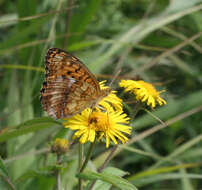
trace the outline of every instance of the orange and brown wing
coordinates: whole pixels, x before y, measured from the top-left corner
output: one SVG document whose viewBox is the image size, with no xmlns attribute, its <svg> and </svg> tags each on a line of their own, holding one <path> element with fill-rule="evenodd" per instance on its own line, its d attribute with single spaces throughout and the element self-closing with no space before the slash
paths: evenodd
<svg viewBox="0 0 202 190">
<path fill-rule="evenodd" d="M 45 77 L 45 81 L 41 90 L 41 102 L 44 110 L 51 116 L 55 118 L 67 118 L 82 111 L 84 109 L 91 106 L 90 100 L 95 98 L 100 92 L 100 88 L 97 81 L 93 75 L 82 63 L 79 59 L 68 53 L 64 51 L 57 48 L 52 48 L 47 51 L 46 57 L 45 70 L 46 70 Z"/>
</svg>

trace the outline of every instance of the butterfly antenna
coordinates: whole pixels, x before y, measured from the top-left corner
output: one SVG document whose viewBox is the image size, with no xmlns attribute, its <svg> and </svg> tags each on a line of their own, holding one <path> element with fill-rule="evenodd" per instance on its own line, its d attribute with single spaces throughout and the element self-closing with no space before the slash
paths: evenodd
<svg viewBox="0 0 202 190">
<path fill-rule="evenodd" d="M 109 85 L 110 88 L 114 82 L 118 77 L 121 72 L 121 70 L 120 68 L 113 78 Z"/>
</svg>

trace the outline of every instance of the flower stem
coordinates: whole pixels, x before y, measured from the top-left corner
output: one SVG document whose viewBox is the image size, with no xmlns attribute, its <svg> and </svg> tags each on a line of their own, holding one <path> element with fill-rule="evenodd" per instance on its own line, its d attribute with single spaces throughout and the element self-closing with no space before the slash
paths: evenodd
<svg viewBox="0 0 202 190">
<path fill-rule="evenodd" d="M 9 186 L 11 190 L 16 190 L 15 186 L 14 186 L 8 177 L 1 176 L 3 179 Z"/>
<path fill-rule="evenodd" d="M 87 154 L 86 158 L 80 170 L 80 173 L 84 170 L 87 165 L 89 160 L 90 160 L 90 157 L 94 147 L 96 139 L 93 143 L 91 143 L 89 148 Z"/>
<path fill-rule="evenodd" d="M 98 168 L 98 171 L 99 173 L 102 172 L 105 167 L 106 169 L 106 167 L 112 158 L 114 154 L 118 147 L 118 145 L 115 145 L 111 150 L 109 154 L 105 160 L 100 168 Z"/>
<path fill-rule="evenodd" d="M 118 147 L 118 145 L 115 145 L 111 150 L 109 154 L 105 160 L 100 168 L 99 167 L 97 171 L 100 173 L 102 172 L 104 168 L 108 165 L 109 162 L 112 158 L 114 154 Z M 91 185 L 90 184 L 89 190 L 92 190 L 96 182 L 96 180 L 94 180 Z"/>
<path fill-rule="evenodd" d="M 83 144 L 80 144 L 79 142 L 79 153 L 78 166 L 80 172 L 81 166 L 82 168 L 83 156 Z M 80 177 L 78 183 L 79 186 L 79 190 L 82 190 L 82 180 Z"/>
<path fill-rule="evenodd" d="M 61 185 L 61 178 L 60 173 L 61 172 L 57 171 L 57 190 L 62 190 Z"/>
<path fill-rule="evenodd" d="M 137 114 L 142 107 L 142 106 L 141 102 L 137 102 L 137 104 L 136 104 L 133 117 L 135 118 Z"/>
<path fill-rule="evenodd" d="M 61 179 L 60 173 L 59 169 L 57 169 L 56 174 L 57 188 L 57 190 L 62 190 Z M 61 155 L 59 154 L 57 154 L 57 164 L 60 165 L 61 163 Z"/>
</svg>

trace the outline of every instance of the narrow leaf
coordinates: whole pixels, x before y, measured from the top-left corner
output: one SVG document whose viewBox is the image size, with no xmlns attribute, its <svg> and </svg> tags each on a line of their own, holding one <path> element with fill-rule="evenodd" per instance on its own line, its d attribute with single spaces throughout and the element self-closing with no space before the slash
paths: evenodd
<svg viewBox="0 0 202 190">
<path fill-rule="evenodd" d="M 109 174 L 105 172 L 101 173 L 91 172 L 84 172 L 86 173 L 82 173 L 77 176 L 84 179 L 93 180 L 101 180 L 111 184 L 115 187 L 116 187 L 122 190 L 137 190 L 137 188 L 130 183 L 125 179 L 118 176 L 112 175 L 114 174 Z"/>
</svg>

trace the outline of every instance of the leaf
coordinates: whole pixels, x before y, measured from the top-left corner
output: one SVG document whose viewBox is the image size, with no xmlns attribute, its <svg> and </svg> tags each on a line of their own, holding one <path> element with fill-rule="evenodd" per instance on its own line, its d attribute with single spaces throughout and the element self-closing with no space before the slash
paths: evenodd
<svg viewBox="0 0 202 190">
<path fill-rule="evenodd" d="M 70 33 L 74 34 L 75 33 L 80 34 L 80 36 L 81 36 L 84 31 L 85 31 L 87 26 L 92 19 L 95 14 L 99 8 L 101 4 L 102 1 L 100 0 L 95 1 L 93 0 L 87 0 L 82 2 L 81 3 L 81 4 L 79 8 L 78 8 L 76 13 L 72 15 L 72 16 L 69 28 L 70 32 Z M 70 45 L 75 43 L 75 42 L 79 41 L 80 38 L 78 35 L 76 36 L 70 36 L 68 40 Z"/>
<path fill-rule="evenodd" d="M 117 168 L 111 167 L 107 167 L 109 168 L 104 169 L 104 172 L 102 173 L 106 173 L 121 177 L 123 177 L 123 176 L 128 174 L 128 173 L 124 171 Z M 107 190 L 111 188 L 111 184 L 108 183 L 100 180 L 97 180 L 95 184 L 93 189 L 96 190 L 103 190 L 101 189 Z"/>
<path fill-rule="evenodd" d="M 44 190 L 53 189 L 54 185 L 55 187 L 56 181 L 52 171 L 49 168 L 49 171 L 40 171 L 30 170 L 26 172 L 22 175 L 16 179 L 16 181 L 20 187 L 26 182 L 34 179 L 34 184 L 33 183 L 29 183 L 29 185 L 25 188 L 27 189 L 31 189 Z M 38 183 L 36 183 L 36 180 L 40 182 Z M 33 186 L 33 184 L 34 185 L 34 189 Z"/>
<path fill-rule="evenodd" d="M 36 132 L 33 136 L 26 141 L 20 146 L 18 148 L 16 152 L 17 152 L 17 155 L 24 153 L 27 151 L 29 151 L 33 149 L 33 148 L 43 144 L 46 144 L 48 140 L 52 135 L 53 134 L 57 132 L 58 131 L 63 130 L 63 128 L 61 129 L 58 127 L 54 128 L 56 127 L 50 127 L 45 130 L 40 131 Z"/>
<path fill-rule="evenodd" d="M 11 14 L 7 14 L 1 15 L 0 22 L 0 28 L 7 27 L 11 25 L 16 24 L 17 14 L 13 13 L 9 13 Z M 11 22 L 8 21 L 11 20 Z"/>
<path fill-rule="evenodd" d="M 40 28 L 49 18 L 50 17 L 46 17 L 41 19 L 40 19 L 36 21 L 31 25 L 27 27 L 27 28 L 22 31 L 19 31 L 15 33 L 15 35 L 10 36 L 9 39 L 7 39 L 1 42 L 0 45 L 0 53 L 3 53 L 4 52 L 6 48 L 11 48 L 15 45 L 17 45 L 21 44 L 23 39 L 28 37 L 29 36 L 36 34 L 37 34 Z"/>
<path fill-rule="evenodd" d="M 153 176 L 159 174 L 166 173 L 177 170 L 187 168 L 191 168 L 198 167 L 202 165 L 202 163 L 189 163 L 187 164 L 183 164 L 171 166 L 166 167 L 162 167 L 155 169 L 151 170 L 147 170 L 136 174 L 129 177 L 128 180 L 130 181 L 134 180 L 138 178 L 144 178 L 149 176 Z"/>
<path fill-rule="evenodd" d="M 75 43 L 68 47 L 68 51 L 73 51 L 80 50 L 86 48 L 92 47 L 93 46 L 98 45 L 105 42 L 104 40 L 95 40 L 91 41 L 82 41 L 78 43 Z"/>
<path fill-rule="evenodd" d="M 196 2 L 188 1 L 191 2 L 189 7 L 186 7 L 186 9 L 183 9 L 182 7 L 178 10 L 169 9 L 167 12 L 163 12 L 163 14 L 158 15 L 154 17 L 144 20 L 144 22 L 140 22 L 139 24 L 133 26 L 123 34 L 121 32 L 116 38 L 112 39 L 118 42 L 113 44 L 112 44 L 110 48 L 107 48 L 107 52 L 103 53 L 103 55 L 91 60 L 89 64 L 89 68 L 93 68 L 90 71 L 97 72 L 104 68 L 111 58 L 113 58 L 114 54 L 118 53 L 121 50 L 129 43 L 137 44 L 154 31 L 160 28 L 181 18 L 194 12 L 198 11 L 202 9 L 202 4 L 198 5 L 197 4 Z"/>
<path fill-rule="evenodd" d="M 172 181 L 170 182 L 178 180 L 184 177 L 191 179 L 196 179 L 194 180 L 198 179 L 200 180 L 202 179 L 202 175 L 200 174 L 191 173 L 187 174 L 183 175 L 185 174 L 173 173 L 169 173 L 167 174 L 161 174 L 153 176 L 147 177 L 146 177 L 139 179 L 135 180 L 135 184 L 139 187 L 152 184 L 156 184 L 161 181 L 163 182 L 168 181 L 166 182 Z"/>
<path fill-rule="evenodd" d="M 130 183 L 125 179 L 118 176 L 116 176 L 112 174 L 106 173 L 108 172 L 99 173 L 88 171 L 90 172 L 86 172 L 84 173 L 78 174 L 78 177 L 85 179 L 92 180 L 101 180 L 108 183 L 113 185 L 113 186 L 118 188 L 122 190 L 137 190 L 137 188 Z"/>
<path fill-rule="evenodd" d="M 26 172 L 15 180 L 19 183 L 20 182 L 27 181 L 29 179 L 37 177 L 35 178 L 39 177 L 40 179 L 41 175 L 43 177 L 50 177 L 48 178 L 53 177 L 54 179 L 54 177 L 51 172 L 51 170 L 49 171 L 40 171 L 30 170 Z"/>
<path fill-rule="evenodd" d="M 1 158 L 0 156 L 0 175 L 8 177 L 9 176 L 6 168 L 4 164 L 2 159 Z"/>
<path fill-rule="evenodd" d="M 113 174 L 113 175 L 117 176 L 121 176 L 122 177 L 129 174 L 129 173 L 114 167 L 106 167 L 108 168 L 104 169 L 103 173 Z"/>
<path fill-rule="evenodd" d="M 14 190 L 15 188 L 11 181 L 9 177 L 9 175 L 5 166 L 2 159 L 1 158 L 0 156 L 0 189 L 3 190 L 12 190 L 10 189 Z"/>
<path fill-rule="evenodd" d="M 4 129 L 4 130 L 0 135 L 0 142 L 3 142 L 8 140 L 8 139 L 23 135 L 29 133 L 44 129 L 45 128 L 57 126 L 58 126 L 62 125 L 60 123 L 55 121 L 52 119 L 45 117 L 47 118 L 39 118 L 28 121 L 19 125 L 15 127 L 11 127 Z"/>
</svg>

